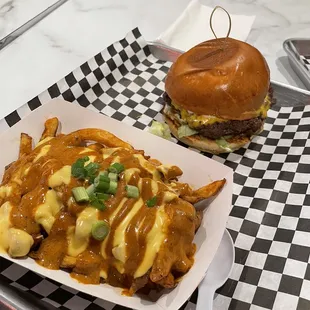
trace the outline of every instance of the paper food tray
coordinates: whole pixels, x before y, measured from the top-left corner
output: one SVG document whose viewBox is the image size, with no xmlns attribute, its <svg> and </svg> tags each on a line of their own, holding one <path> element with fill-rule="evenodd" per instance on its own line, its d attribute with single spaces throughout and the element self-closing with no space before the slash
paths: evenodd
<svg viewBox="0 0 310 310">
<path fill-rule="evenodd" d="M 4 133 L 0 138 L 0 144 L 5 151 L 0 159 L 0 168 L 2 172 L 5 166 L 16 159 L 18 154 L 20 132 L 26 132 L 38 142 L 45 120 L 50 117 L 58 117 L 61 122 L 61 131 L 65 134 L 78 129 L 91 127 L 104 129 L 113 133 L 122 139 L 132 144 L 135 148 L 144 150 L 148 154 L 164 163 L 177 165 L 185 172 L 182 180 L 196 187 L 203 186 L 211 181 L 226 178 L 227 182 L 223 190 L 208 208 L 203 219 L 202 224 L 195 237 L 195 242 L 197 246 L 197 252 L 195 256 L 195 263 L 193 267 L 176 288 L 160 297 L 156 302 L 148 301 L 137 296 L 129 297 L 121 295 L 121 290 L 105 284 L 97 285 L 86 285 L 76 282 L 66 271 L 55 271 L 46 269 L 40 266 L 32 258 L 22 259 L 12 259 L 5 255 L 5 257 L 24 267 L 82 292 L 122 305 L 136 309 L 177 309 L 186 301 L 202 279 L 217 250 L 221 240 L 231 208 L 232 190 L 232 170 L 223 165 L 168 141 L 120 122 L 73 104 L 56 99 L 34 111 L 15 126 Z"/>
</svg>

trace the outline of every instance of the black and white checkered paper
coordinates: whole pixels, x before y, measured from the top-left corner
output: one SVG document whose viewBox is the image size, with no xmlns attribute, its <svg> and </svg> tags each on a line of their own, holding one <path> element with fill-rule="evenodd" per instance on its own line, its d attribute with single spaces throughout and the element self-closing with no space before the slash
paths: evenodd
<svg viewBox="0 0 310 310">
<path fill-rule="evenodd" d="M 310 310 L 310 185 L 310 107 L 280 108 L 276 106 L 269 111 L 264 131 L 247 146 L 233 153 L 219 156 L 205 155 L 234 169 L 233 207 L 227 226 L 235 242 L 236 257 L 233 271 L 230 278 L 223 287 L 218 290 L 214 306 L 215 310 L 260 310 L 264 309 L 289 310 Z M 148 47 L 138 30 L 134 29 L 122 40 L 110 46 L 57 83 L 0 122 L 0 132 L 14 125 L 21 119 L 52 98 L 59 97 L 75 103 L 147 131 L 153 119 L 161 120 L 162 98 L 164 79 L 170 64 L 156 59 L 152 56 Z M 13 285 L 51 303 L 60 309 L 87 310 L 115 310 L 124 308 L 79 292 L 36 274 L 6 260 L 0 259 L 1 278 Z M 190 299 L 181 309 L 194 310 L 197 297 L 197 289 Z"/>
</svg>

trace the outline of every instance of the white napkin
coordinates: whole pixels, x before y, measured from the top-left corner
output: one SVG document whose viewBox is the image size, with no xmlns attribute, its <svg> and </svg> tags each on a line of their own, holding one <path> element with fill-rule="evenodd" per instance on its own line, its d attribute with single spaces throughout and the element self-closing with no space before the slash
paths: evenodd
<svg viewBox="0 0 310 310">
<path fill-rule="evenodd" d="M 209 24 L 210 16 L 214 8 L 213 8 L 200 4 L 198 0 L 192 0 L 187 7 L 175 22 L 163 33 L 158 37 L 157 41 L 158 41 L 174 48 L 186 51 L 192 47 L 202 42 L 211 39 L 215 39 Z M 248 36 L 255 19 L 255 16 L 234 15 L 230 13 L 232 24 L 231 31 L 229 37 L 244 41 L 246 40 Z M 212 20 L 213 29 L 218 37 L 226 37 L 229 27 L 229 20 L 227 15 L 223 10 L 219 9 L 214 14 Z"/>
</svg>

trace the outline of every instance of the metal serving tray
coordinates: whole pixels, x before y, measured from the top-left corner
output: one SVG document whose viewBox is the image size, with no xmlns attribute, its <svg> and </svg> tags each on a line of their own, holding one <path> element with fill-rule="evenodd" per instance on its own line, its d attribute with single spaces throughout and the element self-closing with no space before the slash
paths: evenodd
<svg viewBox="0 0 310 310">
<path fill-rule="evenodd" d="M 16 288 L 7 284 L 4 280 L 0 279 L 0 309 L 29 310 L 57 309 L 56 308 L 32 296 L 28 293 L 22 292 Z M 310 105 L 310 92 L 280 83 L 273 81 L 271 82 L 274 92 L 274 96 L 277 100 L 276 105 L 283 107 Z M 154 57 L 160 60 L 174 62 L 183 52 L 157 42 L 148 42 L 148 44 L 151 52 Z"/>
<path fill-rule="evenodd" d="M 299 77 L 306 87 L 306 88 L 310 90 L 310 39 L 292 38 L 285 41 L 284 40 L 283 47 L 288 55 L 289 61 L 292 67 L 295 72 Z M 308 58 L 309 60 L 305 59 Z"/>
<path fill-rule="evenodd" d="M 282 107 L 301 106 L 310 105 L 310 91 L 304 90 L 288 85 L 274 81 L 270 81 L 274 92 L 274 97 L 276 100 L 276 105 Z M 160 60 L 174 62 L 183 52 L 183 51 L 169 47 L 158 42 L 153 41 L 148 43 L 150 50 L 154 57 Z M 310 75 L 309 77 L 309 90 L 310 88 Z M 310 56 L 310 44 L 308 48 Z M 310 39 L 308 42 L 310 43 Z"/>
</svg>

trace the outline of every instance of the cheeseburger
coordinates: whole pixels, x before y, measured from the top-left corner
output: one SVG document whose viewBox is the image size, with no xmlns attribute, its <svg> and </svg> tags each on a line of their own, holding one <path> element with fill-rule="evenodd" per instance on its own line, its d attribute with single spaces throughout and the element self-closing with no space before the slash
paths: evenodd
<svg viewBox="0 0 310 310">
<path fill-rule="evenodd" d="M 163 111 L 165 120 L 174 136 L 184 143 L 200 150 L 216 154 L 220 153 L 231 152 L 241 147 L 249 142 L 253 136 L 258 134 L 262 131 L 266 117 L 272 101 L 272 95 L 270 87 L 270 74 L 268 66 L 262 54 L 254 47 L 246 43 L 230 38 L 223 38 L 204 42 L 194 47 L 180 56 L 170 69 L 166 77 L 164 98 L 165 106 Z"/>
</svg>

